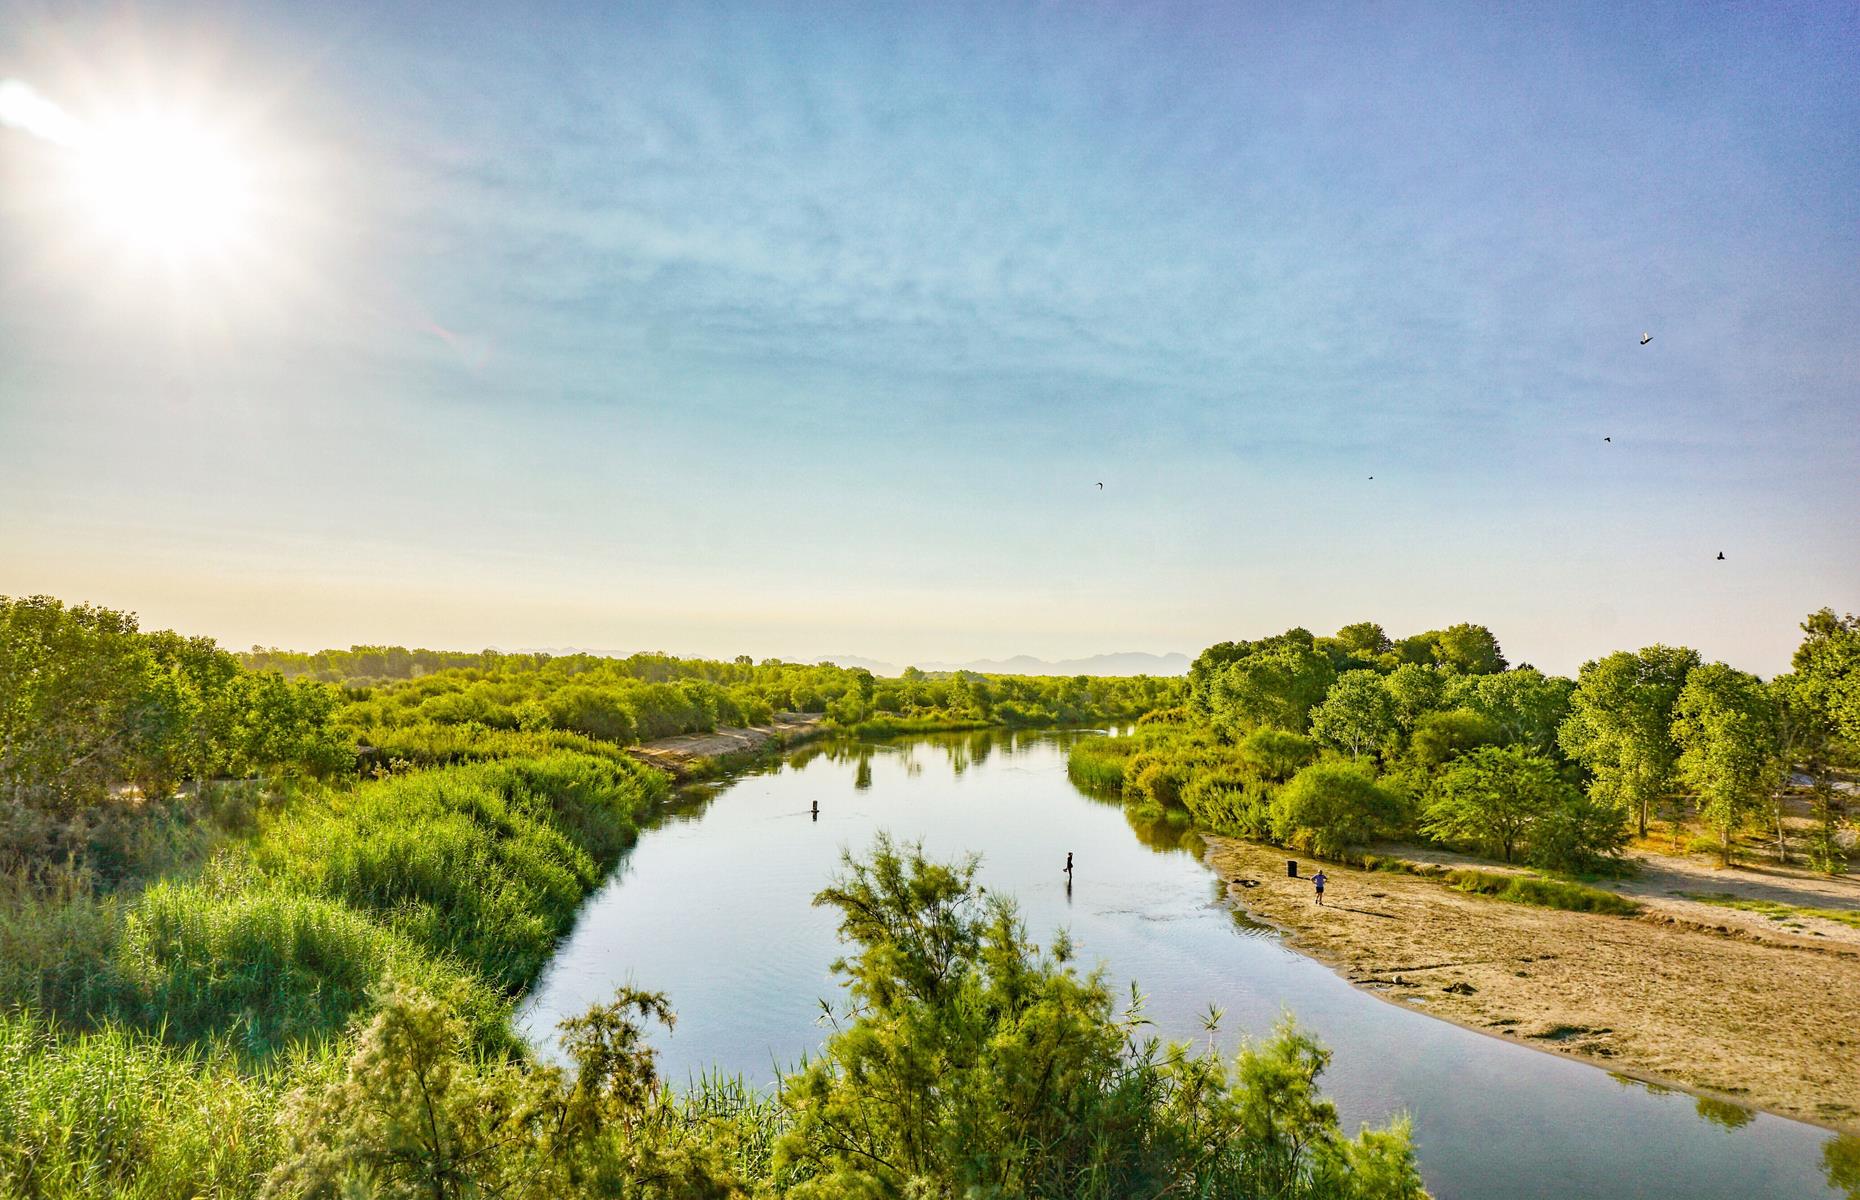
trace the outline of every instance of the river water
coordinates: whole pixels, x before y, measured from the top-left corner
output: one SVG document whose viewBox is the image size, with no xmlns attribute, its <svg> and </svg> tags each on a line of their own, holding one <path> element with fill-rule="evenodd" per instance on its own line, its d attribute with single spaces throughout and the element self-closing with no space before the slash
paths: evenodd
<svg viewBox="0 0 1860 1200">
<path fill-rule="evenodd" d="M 657 1033 L 662 1069 L 675 1082 L 716 1068 L 764 1084 L 823 1040 L 820 1001 L 840 998 L 828 966 L 838 953 L 834 914 L 809 902 L 838 867 L 842 848 L 862 852 L 881 829 L 946 858 L 979 853 L 983 886 L 1016 896 L 1035 940 L 1067 926 L 1082 964 L 1102 961 L 1120 989 L 1135 979 L 1161 1034 L 1200 1039 L 1209 1004 L 1222 1008 L 1221 1042 L 1264 1034 L 1289 1011 L 1336 1054 L 1322 1082 L 1350 1129 L 1408 1112 L 1428 1187 L 1442 1200 L 1607 1197 L 1689 1200 L 1837 1196 L 1823 1159 L 1831 1135 L 1815 1127 L 1661 1092 L 1593 1067 L 1475 1033 L 1366 994 L 1221 904 L 1221 883 L 1174 835 L 1133 827 L 1118 805 L 1084 795 L 1065 776 L 1067 734 L 986 732 L 873 743 L 812 744 L 771 767 L 696 793 L 648 830 L 583 913 L 519 1016 L 535 1043 L 552 1049 L 552 1027 L 627 983 L 666 992 L 679 1016 L 675 1034 Z M 1070 891 L 1061 870 L 1068 850 L 1077 864 Z M 1847 1138 L 1839 1149 L 1860 1160 L 1860 1148 Z"/>
</svg>

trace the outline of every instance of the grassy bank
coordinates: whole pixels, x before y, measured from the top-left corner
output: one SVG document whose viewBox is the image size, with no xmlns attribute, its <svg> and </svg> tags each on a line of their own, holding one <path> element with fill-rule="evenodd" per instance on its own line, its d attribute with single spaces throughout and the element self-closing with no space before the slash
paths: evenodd
<svg viewBox="0 0 1860 1200">
<path fill-rule="evenodd" d="M 605 876 L 667 787 L 661 774 L 619 756 L 560 751 L 411 773 L 303 795 L 190 875 L 158 880 L 138 892 L 19 896 L 0 919 L 1 980 L 10 1014 L 0 1026 L 0 1075 L 10 1102 L 0 1106 L 0 1178 L 25 1195 L 252 1195 L 273 1156 L 272 1125 L 284 1092 L 326 1076 L 346 1051 L 345 1033 L 368 1016 L 388 977 L 442 999 L 468 1030 L 478 1053 L 519 1053 L 508 1023 L 511 1001 L 534 979 L 585 897 Z"/>
</svg>

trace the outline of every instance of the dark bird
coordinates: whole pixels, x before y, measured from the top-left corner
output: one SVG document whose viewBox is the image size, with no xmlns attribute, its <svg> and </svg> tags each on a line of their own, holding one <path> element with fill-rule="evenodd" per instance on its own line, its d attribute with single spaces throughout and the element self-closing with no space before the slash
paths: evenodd
<svg viewBox="0 0 1860 1200">
<path fill-rule="evenodd" d="M 1647 345 L 1651 340 L 1651 333 L 1643 332 L 1640 341 L 1640 345 Z"/>
<path fill-rule="evenodd" d="M 1613 442 L 1611 436 L 1605 436 L 1604 441 L 1609 443 Z"/>
<path fill-rule="evenodd" d="M 1368 479 L 1372 481 L 1373 481 L 1374 477 L 1375 476 L 1369 476 Z"/>
<path fill-rule="evenodd" d="M 1726 556 L 1721 550 L 1717 555 L 1717 561 L 1724 561 Z"/>
<path fill-rule="evenodd" d="M 1100 490 L 1102 490 L 1104 486 L 1102 482 L 1098 482 L 1096 486 Z"/>
</svg>

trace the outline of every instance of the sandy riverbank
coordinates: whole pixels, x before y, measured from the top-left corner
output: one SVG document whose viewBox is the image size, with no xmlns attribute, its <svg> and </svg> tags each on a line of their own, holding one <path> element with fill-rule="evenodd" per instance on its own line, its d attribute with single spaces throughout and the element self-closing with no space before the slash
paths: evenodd
<svg viewBox="0 0 1860 1200">
<path fill-rule="evenodd" d="M 1780 869 L 1718 870 L 1691 860 L 1648 855 L 1638 876 L 1614 888 L 1646 906 L 1639 917 L 1615 917 L 1537 908 L 1453 891 L 1436 879 L 1395 872 L 1368 872 L 1324 864 L 1331 882 L 1324 908 L 1314 906 L 1309 879 L 1286 877 L 1284 849 L 1208 836 L 1208 861 L 1228 882 L 1228 894 L 1251 915 L 1288 931 L 1291 946 L 1332 965 L 1352 983 L 1444 1019 L 1541 1049 L 1586 1059 L 1613 1070 L 1735 1100 L 1741 1104 L 1850 1132 L 1860 1132 L 1860 928 L 1813 918 L 1785 921 L 1687 899 L 1682 893 L 1731 893 L 1806 907 L 1860 909 L 1860 882 Z"/>
<path fill-rule="evenodd" d="M 774 744 L 780 746 L 791 745 L 820 733 L 825 718 L 818 714 L 797 714 L 781 713 L 769 725 L 722 729 L 706 733 L 694 733 L 661 739 L 631 748 L 629 754 L 680 779 L 701 772 L 719 761 L 756 753 Z"/>
</svg>

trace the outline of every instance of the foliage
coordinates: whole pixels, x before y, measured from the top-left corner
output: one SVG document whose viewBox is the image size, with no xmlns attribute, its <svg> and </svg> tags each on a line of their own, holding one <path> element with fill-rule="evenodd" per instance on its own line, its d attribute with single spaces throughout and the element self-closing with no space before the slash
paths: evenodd
<svg viewBox="0 0 1860 1200">
<path fill-rule="evenodd" d="M 225 1045 L 211 1041 L 176 1050 L 116 1026 L 86 1035 L 72 1035 L 29 1013 L 0 1011 L 0 1079 L 6 1086 L 0 1108 L 0 1195 L 42 1197 L 126 1197 L 132 1200 L 165 1200 L 172 1197 L 244 1197 L 252 1194 L 277 1152 L 274 1115 L 289 1078 L 311 1078 L 321 1064 L 309 1057 L 254 1072 L 245 1071 Z"/>
<path fill-rule="evenodd" d="M 1570 714 L 1558 733 L 1560 746 L 1594 775 L 1591 794 L 1637 816 L 1641 835 L 1645 837 L 1649 810 L 1673 786 L 1678 750 L 1672 734 L 1675 706 L 1690 671 L 1700 663 L 1698 653 L 1689 649 L 1654 645 L 1637 652 L 1618 652 L 1583 665 L 1570 700 Z"/>
<path fill-rule="evenodd" d="M 1265 779 L 1278 783 L 1286 782 L 1300 769 L 1316 759 L 1318 752 L 1317 746 L 1311 739 L 1285 730 L 1265 728 L 1253 732 L 1240 742 L 1240 750 L 1247 762 L 1255 767 Z"/>
<path fill-rule="evenodd" d="M 1418 718 L 1413 728 L 1409 756 L 1410 762 L 1426 776 L 1430 776 L 1461 755 L 1481 747 L 1500 744 L 1504 736 L 1502 727 L 1491 718 L 1468 708 L 1425 713 Z"/>
<path fill-rule="evenodd" d="M 666 794 L 663 776 L 631 762 L 560 752 L 542 757 L 494 761 L 384 779 L 331 798 L 328 804 L 300 809 L 268 830 L 251 852 L 255 869 L 287 890 L 341 902 L 384 922 L 432 953 L 455 956 L 502 990 L 515 991 L 534 977 L 588 893 L 632 840 L 638 816 Z"/>
<path fill-rule="evenodd" d="M 1272 803 L 1273 836 L 1282 843 L 1303 847 L 1322 857 L 1335 858 L 1347 849 L 1393 833 L 1405 819 L 1399 797 L 1378 784 L 1372 771 L 1357 764 L 1323 760 L 1303 769 L 1278 792 Z"/>
<path fill-rule="evenodd" d="M 246 672 L 209 640 L 140 632 L 131 614 L 41 597 L 0 599 L 0 868 L 88 856 L 108 837 L 102 831 L 136 811 L 125 785 L 129 784 L 158 812 L 183 778 L 203 782 L 223 773 L 272 777 L 318 776 L 347 771 L 354 761 L 349 742 L 330 722 L 338 697 L 323 684 L 288 682 L 276 674 Z"/>
<path fill-rule="evenodd" d="M 1406 1132 L 1402 1126 L 1347 1142 L 1338 1134 L 1335 1110 L 1316 1096 L 1314 1082 L 1328 1055 L 1293 1029 L 1243 1055 L 1233 1078 L 1215 1056 L 1135 1041 L 1135 1014 L 1118 1018 L 1100 973 L 1081 977 L 1068 964 L 1069 948 L 1062 935 L 1046 955 L 1031 948 L 1011 900 L 981 894 L 974 884 L 974 864 L 942 865 L 881 838 L 867 862 L 846 859 L 846 873 L 815 902 L 839 910 L 841 936 L 854 950 L 835 966 L 848 985 L 851 1018 L 830 1037 L 819 1056 L 785 1081 L 781 1100 L 793 1123 L 774 1148 L 775 1184 L 793 1197 L 1121 1197 L 1135 1195 L 1420 1196 Z"/>
<path fill-rule="evenodd" d="M 1776 711 L 1771 696 L 1756 676 L 1716 663 L 1693 668 L 1676 702 L 1672 733 L 1679 748 L 1678 774 L 1699 798 L 1701 817 L 1717 834 L 1721 862 L 1730 863 L 1733 837 L 1780 784 L 1784 766 L 1778 753 Z"/>
<path fill-rule="evenodd" d="M 1394 645 L 1393 652 L 1400 662 L 1434 666 L 1467 674 L 1489 674 L 1505 671 L 1507 664 L 1496 638 L 1486 626 L 1461 623 L 1405 638 Z"/>
<path fill-rule="evenodd" d="M 1860 615 L 1837 616 L 1832 609 L 1824 608 L 1809 616 L 1800 626 L 1805 635 L 1792 660 L 1793 670 L 1803 678 L 1814 701 L 1840 736 L 1853 746 L 1860 747 Z"/>
<path fill-rule="evenodd" d="M 1536 755 L 1550 756 L 1558 753 L 1558 730 L 1569 714 L 1575 684 L 1566 678 L 1546 676 L 1530 666 L 1491 674 L 1448 676 L 1444 692 L 1445 705 L 1476 713 L 1494 723 L 1504 744 L 1524 746 Z"/>
<path fill-rule="evenodd" d="M 1216 726 L 1230 737 L 1262 727 L 1272 727 L 1302 733 L 1308 728 L 1310 711 L 1324 699 L 1336 675 L 1330 659 L 1314 646 L 1310 633 L 1295 629 L 1226 664 L 1212 679 L 1208 703 Z"/>
<path fill-rule="evenodd" d="M 1441 840 L 1476 843 L 1509 863 L 1521 842 L 1536 846 L 1538 830 L 1557 813 L 1583 803 L 1580 793 L 1557 774 L 1554 763 L 1518 748 L 1486 746 L 1454 759 L 1435 781 L 1428 798 L 1422 830 Z M 1589 853 L 1589 847 L 1579 847 L 1574 853 Z M 1580 822 L 1564 832 L 1580 828 Z"/>
<path fill-rule="evenodd" d="M 1398 729 L 1396 704 L 1385 685 L 1383 676 L 1370 668 L 1348 671 L 1337 677 L 1322 701 L 1311 711 L 1310 728 L 1312 737 L 1321 743 L 1348 752 L 1354 759 L 1381 748 L 1393 739 Z"/>
</svg>

